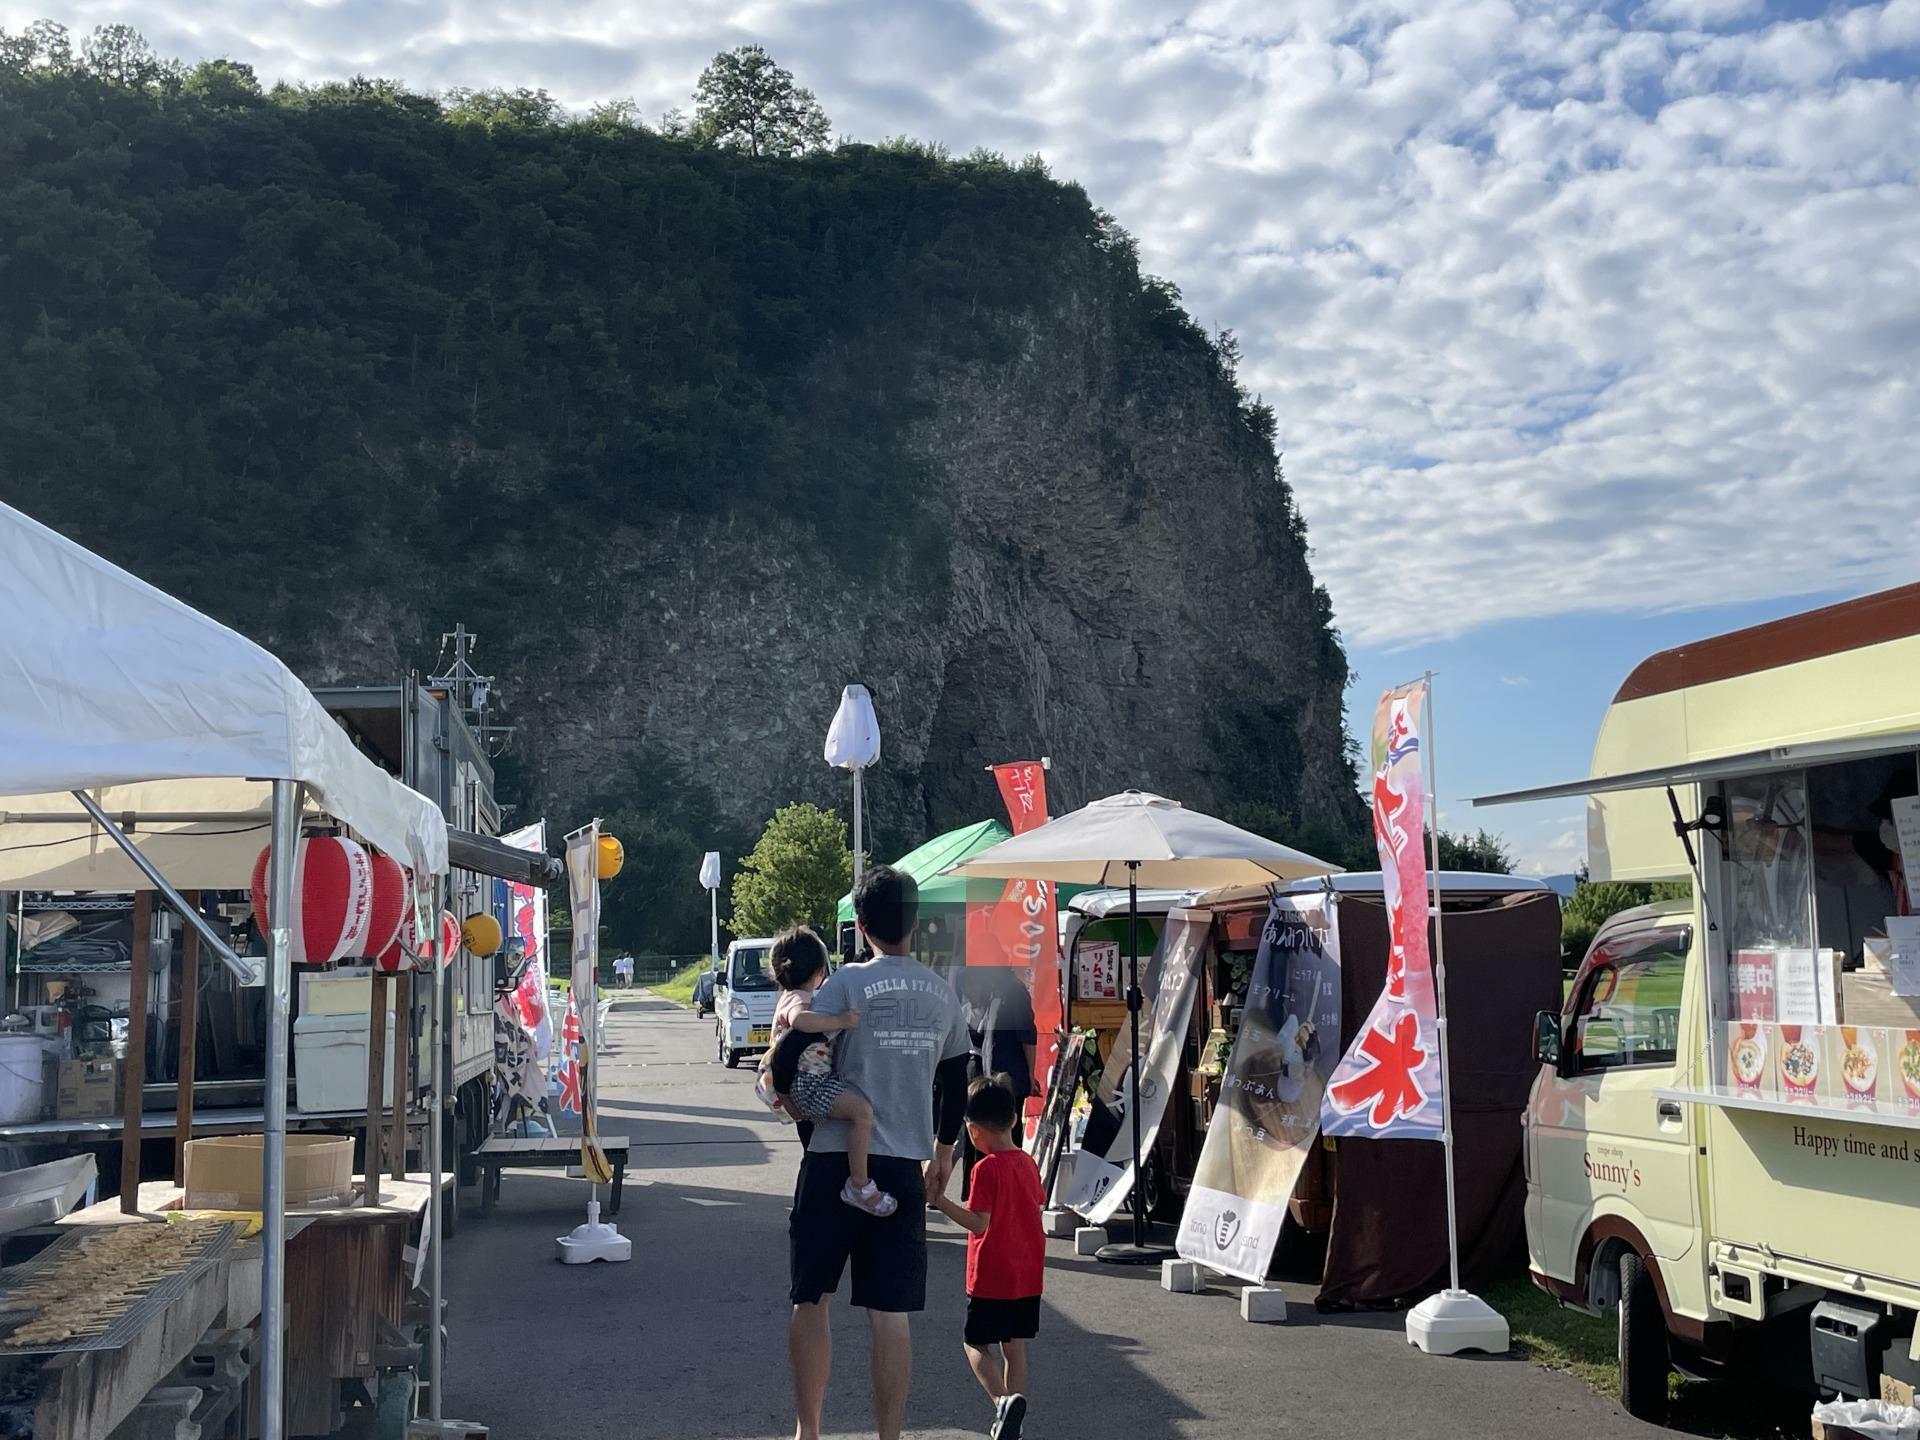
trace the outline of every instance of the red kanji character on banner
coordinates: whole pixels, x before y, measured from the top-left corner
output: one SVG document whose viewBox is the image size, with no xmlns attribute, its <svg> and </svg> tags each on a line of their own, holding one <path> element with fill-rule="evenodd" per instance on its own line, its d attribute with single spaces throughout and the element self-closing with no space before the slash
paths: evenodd
<svg viewBox="0 0 1920 1440">
<path fill-rule="evenodd" d="M 1338 1109 L 1351 1113 L 1372 1102 L 1367 1121 L 1375 1128 L 1383 1128 L 1401 1116 L 1418 1111 L 1428 1098 L 1418 1082 L 1417 1072 L 1428 1056 L 1421 1045 L 1419 1018 L 1410 1011 L 1402 1011 L 1392 1020 L 1391 1031 L 1381 1024 L 1370 1027 L 1357 1046 L 1357 1053 L 1369 1062 L 1356 1076 L 1330 1087 L 1329 1096 Z"/>
<path fill-rule="evenodd" d="M 583 1108 L 582 1079 L 579 1055 L 582 1030 L 578 1014 L 570 992 L 569 1001 L 562 1032 L 561 1061 L 558 1076 L 561 1085 L 560 1108 L 565 1113 L 580 1114 Z"/>
</svg>

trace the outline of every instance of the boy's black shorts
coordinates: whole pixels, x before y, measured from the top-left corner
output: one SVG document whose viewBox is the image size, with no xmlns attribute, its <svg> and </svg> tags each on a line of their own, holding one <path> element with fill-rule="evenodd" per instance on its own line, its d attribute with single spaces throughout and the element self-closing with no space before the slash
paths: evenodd
<svg viewBox="0 0 1920 1440">
<path fill-rule="evenodd" d="M 843 1271 L 852 1262 L 851 1304 L 882 1312 L 919 1312 L 926 1307 L 926 1203 L 922 1162 L 880 1155 L 870 1156 L 869 1174 L 879 1188 L 897 1199 L 898 1210 L 881 1220 L 841 1200 L 841 1190 L 850 1175 L 846 1153 L 809 1150 L 801 1165 L 790 1222 L 790 1299 L 793 1304 L 811 1304 L 837 1291 Z"/>
<path fill-rule="evenodd" d="M 1038 1295 L 1019 1299 L 997 1299 L 970 1297 L 963 1339 L 968 1346 L 982 1348 L 1012 1340 L 1032 1339 L 1038 1334 L 1041 1299 Z"/>
</svg>

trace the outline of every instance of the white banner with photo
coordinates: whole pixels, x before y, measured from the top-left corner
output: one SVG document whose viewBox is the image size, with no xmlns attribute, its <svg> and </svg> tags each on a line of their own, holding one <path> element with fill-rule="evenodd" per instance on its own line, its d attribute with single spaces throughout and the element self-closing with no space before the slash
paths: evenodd
<svg viewBox="0 0 1920 1440">
<path fill-rule="evenodd" d="M 1125 1204 L 1132 1185 L 1132 1124 L 1129 1112 L 1137 1089 L 1141 1127 L 1141 1154 L 1150 1154 L 1178 1073 L 1212 918 L 1210 912 L 1176 909 L 1169 913 L 1161 943 L 1156 949 L 1157 974 L 1143 978 L 1143 995 L 1152 997 L 1151 1018 L 1142 1014 L 1142 1079 L 1136 1087 L 1129 1073 L 1119 1095 L 1102 1101 L 1117 1101 L 1123 1122 L 1101 1155 L 1084 1150 L 1077 1156 L 1067 1203 L 1091 1224 L 1102 1225 Z M 1102 1089 L 1110 1088 L 1117 1068 L 1131 1069 L 1131 1039 L 1125 1026 L 1115 1040 Z"/>
<path fill-rule="evenodd" d="M 1319 1133 L 1321 1102 L 1329 1074 L 1342 1055 L 1340 965 L 1336 896 L 1277 897 L 1266 920 L 1217 1107 L 1208 1128 L 1178 1233 L 1178 1254 L 1208 1268 L 1257 1283 L 1264 1281 L 1295 1184 Z"/>
</svg>

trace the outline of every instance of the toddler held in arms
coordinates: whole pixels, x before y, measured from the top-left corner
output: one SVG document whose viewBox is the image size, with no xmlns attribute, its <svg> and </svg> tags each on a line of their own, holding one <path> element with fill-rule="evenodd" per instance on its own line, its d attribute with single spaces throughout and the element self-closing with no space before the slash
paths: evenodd
<svg viewBox="0 0 1920 1440">
<path fill-rule="evenodd" d="M 875 1186 L 868 1171 L 874 1116 L 870 1101 L 856 1087 L 835 1073 L 831 1041 L 824 1039 L 807 1045 L 800 1055 L 790 1089 L 780 1095 L 784 1108 L 798 1120 L 838 1119 L 848 1122 L 847 1152 L 849 1176 L 840 1194 L 843 1201 L 881 1219 L 896 1213 L 898 1201 Z M 782 991 L 774 1019 L 769 1057 L 781 1048 L 782 1037 L 789 1031 L 824 1036 L 859 1025 L 857 1011 L 829 1017 L 811 1011 L 813 995 L 828 978 L 829 955 L 825 944 L 812 929 L 800 925 L 777 937 L 769 954 L 773 974 Z"/>
</svg>

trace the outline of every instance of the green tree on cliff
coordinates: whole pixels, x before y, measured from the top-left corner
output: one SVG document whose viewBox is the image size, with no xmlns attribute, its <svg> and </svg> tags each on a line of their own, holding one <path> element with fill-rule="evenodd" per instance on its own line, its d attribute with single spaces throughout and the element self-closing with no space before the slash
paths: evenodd
<svg viewBox="0 0 1920 1440">
<path fill-rule="evenodd" d="M 829 146 L 830 122 L 811 91 L 797 85 L 791 72 L 778 65 L 762 46 L 747 45 L 716 55 L 698 81 L 692 135 L 696 140 L 761 156 L 787 157 Z"/>
<path fill-rule="evenodd" d="M 787 805 L 776 812 L 733 880 L 730 928 L 739 937 L 771 936 L 793 924 L 809 924 L 825 938 L 834 932 L 836 904 L 852 883 L 852 864 L 845 824 L 839 817 L 812 804 Z"/>
</svg>

